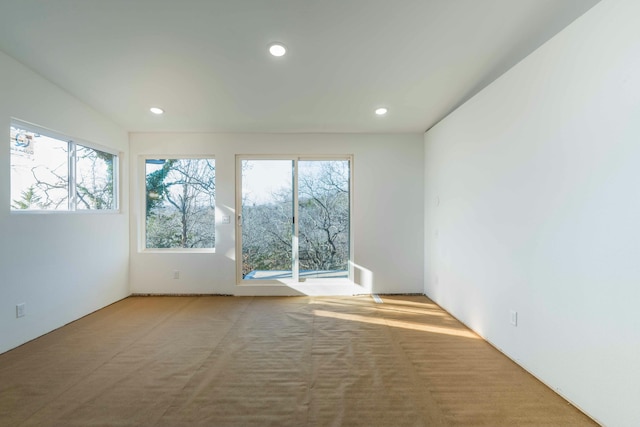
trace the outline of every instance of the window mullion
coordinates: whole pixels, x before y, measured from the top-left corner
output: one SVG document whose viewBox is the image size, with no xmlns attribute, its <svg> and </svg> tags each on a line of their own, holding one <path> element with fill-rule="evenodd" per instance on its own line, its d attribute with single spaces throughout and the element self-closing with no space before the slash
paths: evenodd
<svg viewBox="0 0 640 427">
<path fill-rule="evenodd" d="M 69 141 L 68 144 L 69 149 L 68 150 L 69 155 L 68 166 L 68 177 L 69 175 L 68 184 L 69 206 L 69 211 L 75 211 L 77 207 L 76 188 L 76 157 L 77 159 L 76 143 L 72 141 Z"/>
<path fill-rule="evenodd" d="M 299 220 L 298 216 L 299 212 L 298 203 L 298 160 L 293 160 L 292 177 L 292 204 L 293 209 L 292 216 L 293 214 L 292 235 L 292 278 L 294 282 L 299 282 Z"/>
</svg>

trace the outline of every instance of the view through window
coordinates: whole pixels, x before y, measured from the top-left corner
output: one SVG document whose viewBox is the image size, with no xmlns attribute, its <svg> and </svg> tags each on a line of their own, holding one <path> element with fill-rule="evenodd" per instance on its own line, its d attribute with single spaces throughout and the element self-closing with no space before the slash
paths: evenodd
<svg viewBox="0 0 640 427">
<path fill-rule="evenodd" d="M 15 211 L 36 210 L 72 211 L 77 210 L 117 210 L 116 183 L 117 155 L 88 146 L 48 131 L 18 123 L 12 123 L 10 130 L 11 174 L 11 209 Z"/>
<path fill-rule="evenodd" d="M 242 159 L 240 163 L 241 173 L 240 207 L 241 213 L 241 272 L 243 280 L 265 280 L 323 278 L 348 278 L 350 251 L 350 160 L 344 159 Z"/>
<path fill-rule="evenodd" d="M 145 244 L 147 249 L 180 249 L 215 248 L 215 160 L 211 158 L 169 158 L 165 159 L 145 159 L 146 199 Z"/>
</svg>

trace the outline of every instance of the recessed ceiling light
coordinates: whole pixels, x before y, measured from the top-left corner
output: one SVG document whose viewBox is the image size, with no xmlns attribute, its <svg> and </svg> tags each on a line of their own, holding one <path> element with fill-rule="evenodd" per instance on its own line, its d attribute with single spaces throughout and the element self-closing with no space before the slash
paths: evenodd
<svg viewBox="0 0 640 427">
<path fill-rule="evenodd" d="M 388 109 L 385 107 L 380 107 L 375 110 L 375 114 L 379 116 L 383 116 L 387 114 L 388 113 Z"/>
<path fill-rule="evenodd" d="M 149 109 L 153 114 L 160 115 L 164 113 L 164 110 L 161 108 L 157 107 L 152 107 Z"/>
<path fill-rule="evenodd" d="M 281 43 L 273 43 L 269 45 L 269 51 L 272 56 L 279 57 L 284 56 L 286 53 L 286 47 Z"/>
</svg>

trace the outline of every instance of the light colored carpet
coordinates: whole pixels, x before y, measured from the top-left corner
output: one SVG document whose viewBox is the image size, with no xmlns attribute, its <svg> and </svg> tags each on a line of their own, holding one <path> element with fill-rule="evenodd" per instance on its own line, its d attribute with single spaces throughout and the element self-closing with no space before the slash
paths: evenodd
<svg viewBox="0 0 640 427">
<path fill-rule="evenodd" d="M 130 297 L 0 356 L 0 425 L 5 426 L 386 426 L 590 426 L 596 424 L 426 298 L 418 296 L 383 297 L 384 304 L 377 304 L 369 297 L 200 297 Z"/>
</svg>

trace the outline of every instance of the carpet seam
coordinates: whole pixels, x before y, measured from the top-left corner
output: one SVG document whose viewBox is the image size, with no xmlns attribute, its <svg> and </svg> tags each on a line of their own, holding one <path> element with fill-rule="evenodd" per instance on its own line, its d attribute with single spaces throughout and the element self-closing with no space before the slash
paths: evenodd
<svg viewBox="0 0 640 427">
<path fill-rule="evenodd" d="M 244 315 L 255 298 L 250 296 L 251 300 L 246 305 L 240 314 L 230 326 L 229 329 L 219 341 L 217 345 L 211 349 L 207 357 L 205 357 L 196 369 L 194 369 L 188 380 L 184 384 L 182 388 L 177 392 L 175 397 L 168 403 L 165 409 L 153 425 L 157 427 L 162 420 L 181 394 L 184 393 L 191 381 L 218 349 L 222 343 L 224 343 L 227 338 L 232 332 L 237 323 L 241 321 L 245 317 Z"/>
<path fill-rule="evenodd" d="M 405 368 L 409 370 L 408 376 L 413 388 L 416 390 L 422 389 L 430 398 L 433 403 L 433 407 L 437 413 L 435 415 L 422 420 L 425 424 L 426 427 L 432 425 L 426 421 L 446 421 L 446 418 L 439 407 L 432 393 L 431 388 L 424 385 L 418 384 L 417 379 L 418 375 L 416 374 L 414 365 L 400 343 L 394 330 L 394 327 L 390 325 L 385 312 L 375 307 L 384 321 L 386 327 L 390 338 L 391 344 L 395 347 L 397 354 L 402 355 L 402 361 Z M 421 404 L 414 397 L 420 393 L 412 393 L 411 395 L 416 405 L 419 412 L 423 417 L 426 415 L 423 410 Z M 442 424 L 438 423 L 437 426 L 445 426 Z"/>
</svg>

